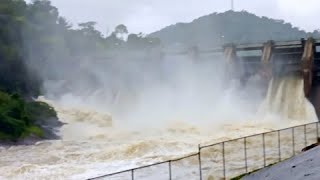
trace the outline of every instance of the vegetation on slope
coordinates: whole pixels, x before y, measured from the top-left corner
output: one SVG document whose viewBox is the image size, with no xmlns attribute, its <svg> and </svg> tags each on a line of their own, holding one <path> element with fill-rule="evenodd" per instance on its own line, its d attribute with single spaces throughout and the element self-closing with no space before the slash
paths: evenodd
<svg viewBox="0 0 320 180">
<path fill-rule="evenodd" d="M 278 20 L 265 17 L 259 17 L 245 11 L 238 12 L 230 11 L 222 13 L 215 13 L 201 17 L 189 23 L 179 23 L 167 27 L 157 32 L 155 32 L 149 35 L 151 37 L 155 37 L 160 38 L 163 43 L 167 45 L 175 45 L 177 44 L 189 47 L 197 45 L 201 47 L 215 47 L 220 46 L 225 43 L 255 43 L 270 40 L 297 40 L 301 38 L 305 38 L 311 36 L 316 37 L 320 37 L 319 31 L 315 31 L 311 33 L 308 33 L 282 20 Z"/>
<path fill-rule="evenodd" d="M 44 103 L 40 102 L 26 102 L 17 94 L 10 95 L 6 93 L 0 92 L 0 140 L 15 140 L 26 137 L 32 134 L 39 137 L 43 137 L 44 133 L 41 128 L 37 125 L 37 121 L 41 121 L 43 119 L 57 116 L 55 112 L 51 107 Z"/>
<path fill-rule="evenodd" d="M 127 27 L 124 25 L 120 25 L 107 37 L 95 29 L 95 22 L 90 22 L 80 23 L 78 29 L 74 29 L 64 18 L 60 16 L 57 8 L 51 5 L 50 0 L 34 0 L 28 4 L 23 0 L 1 0 L 0 3 L 0 139 L 4 139 L 17 140 L 32 134 L 39 136 L 43 136 L 44 132 L 39 121 L 56 117 L 54 110 L 46 104 L 33 101 L 33 97 L 37 97 L 41 94 L 42 76 L 49 80 L 64 79 L 64 73 L 69 70 L 53 69 L 53 64 L 72 63 L 80 57 L 103 56 L 107 51 L 144 49 L 153 48 L 160 45 L 160 41 L 155 38 L 144 37 L 142 34 L 129 34 Z M 124 36 L 128 36 L 128 41 L 124 40 Z"/>
<path fill-rule="evenodd" d="M 44 132 L 40 126 L 36 124 L 41 120 L 48 117 L 56 119 L 56 115 L 53 109 L 48 105 L 41 103 L 32 101 L 32 97 L 39 95 L 40 91 L 40 81 L 35 74 L 32 74 L 27 68 L 25 58 L 27 55 L 23 37 L 24 30 L 28 23 L 27 21 L 28 7 L 24 1 L 20 0 L 2 0 L 0 3 L 0 140 L 18 140 L 33 135 L 39 137 L 44 137 Z"/>
</svg>

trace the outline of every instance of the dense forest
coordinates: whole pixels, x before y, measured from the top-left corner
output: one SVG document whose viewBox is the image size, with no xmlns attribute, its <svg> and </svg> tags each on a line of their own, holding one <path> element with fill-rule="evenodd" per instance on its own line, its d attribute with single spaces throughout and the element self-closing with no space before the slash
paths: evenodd
<svg viewBox="0 0 320 180">
<path fill-rule="evenodd" d="M 283 21 L 275 20 L 264 17 L 260 17 L 244 12 L 236 12 L 230 11 L 218 14 L 216 13 L 197 19 L 190 23 L 179 23 L 146 36 L 141 33 L 137 34 L 130 34 L 128 28 L 122 24 L 118 25 L 111 34 L 107 36 L 95 29 L 96 22 L 86 22 L 75 25 L 70 24 L 65 18 L 60 16 L 57 8 L 51 5 L 50 0 L 33 0 L 30 4 L 22 0 L 0 0 L 0 140 L 12 140 L 16 141 L 32 135 L 45 138 L 48 133 L 41 125 L 49 119 L 57 119 L 57 115 L 54 109 L 45 103 L 37 102 L 33 99 L 44 93 L 42 87 L 44 78 L 51 79 L 63 78 L 63 74 L 55 70 L 53 64 L 66 63 L 76 63 L 79 58 L 105 57 L 109 54 L 115 52 L 123 52 L 140 51 L 147 52 L 151 49 L 159 49 L 165 46 L 179 44 L 186 47 L 197 45 L 207 47 L 217 46 L 229 42 L 240 43 L 262 41 L 271 39 L 276 40 L 290 40 L 310 36 L 319 37 L 319 32 L 307 33 Z"/>
<path fill-rule="evenodd" d="M 238 12 L 230 11 L 222 13 L 215 13 L 201 17 L 189 23 L 179 23 L 167 27 L 159 31 L 150 34 L 149 36 L 160 38 L 165 45 L 176 46 L 188 46 L 186 47 L 197 46 L 207 48 L 221 46 L 221 44 L 230 43 L 255 43 L 270 40 L 284 41 L 289 40 L 297 40 L 301 38 L 311 37 L 320 38 L 320 32 L 315 30 L 314 32 L 310 33 L 304 31 L 282 20 L 278 20 L 265 17 L 260 17 L 245 11 Z"/>
<path fill-rule="evenodd" d="M 52 63 L 58 63 L 72 57 L 91 56 L 99 54 L 103 55 L 107 51 L 116 50 L 129 50 L 136 49 L 151 48 L 160 44 L 158 39 L 145 37 L 141 34 L 128 34 L 128 30 L 126 26 L 122 25 L 117 26 L 110 36 L 104 37 L 100 32 L 95 29 L 95 22 L 86 22 L 78 24 L 79 28 L 75 29 L 64 18 L 60 16 L 57 8 L 51 5 L 50 1 L 46 0 L 35 0 L 28 4 L 23 0 L 1 0 L 0 3 L 0 140 L 18 140 L 30 135 L 43 136 L 49 133 L 43 132 L 42 126 L 44 120 L 57 117 L 53 108 L 44 103 L 36 102 L 32 99 L 41 94 L 42 76 Z M 33 69 L 42 69 L 43 72 L 35 71 Z M 128 40 L 123 40 L 126 35 Z M 57 78 L 54 75 L 50 78 Z"/>
<path fill-rule="evenodd" d="M 40 80 L 37 76 L 27 69 L 25 58 L 27 55 L 27 51 L 24 39 L 24 33 L 32 33 L 31 23 L 32 13 L 31 6 L 28 7 L 24 1 L 14 0 L 2 0 L 0 3 L 0 140 L 17 140 L 30 135 L 31 134 L 42 137 L 44 133 L 36 121 L 41 121 L 41 117 L 43 114 L 46 119 L 48 116 L 55 117 L 56 115 L 53 109 L 44 103 L 33 102 L 31 97 L 36 97 L 40 92 Z"/>
</svg>

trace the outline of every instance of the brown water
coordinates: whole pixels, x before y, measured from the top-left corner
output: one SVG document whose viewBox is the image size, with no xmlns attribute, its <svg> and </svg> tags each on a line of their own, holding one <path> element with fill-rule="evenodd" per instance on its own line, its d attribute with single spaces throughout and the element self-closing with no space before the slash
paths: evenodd
<svg viewBox="0 0 320 180">
<path fill-rule="evenodd" d="M 44 141 L 32 146 L 16 146 L 0 150 L 0 179 L 84 179 L 161 161 L 183 156 L 198 151 L 198 143 L 207 144 L 286 127 L 317 121 L 313 106 L 304 98 L 303 89 L 303 80 L 299 77 L 290 76 L 272 80 L 270 84 L 266 98 L 256 114 L 246 117 L 238 116 L 239 120 L 221 121 L 213 119 L 199 124 L 181 119 L 174 119 L 168 122 L 163 126 L 133 130 L 128 126 L 117 124 L 108 113 L 85 107 L 73 106 L 67 106 L 60 102 L 49 100 L 43 97 L 39 97 L 39 101 L 45 101 L 55 107 L 61 120 L 67 124 L 61 130 L 62 141 Z M 243 152 L 234 148 L 240 146 L 239 141 L 227 146 L 225 151 L 231 155 L 227 157 L 233 160 L 228 162 L 230 169 L 243 171 Z M 218 146 L 203 157 L 216 164 L 220 164 L 219 168 L 215 168 L 214 163 L 205 165 L 206 172 L 205 177 L 217 178 L 221 177 L 221 164 L 218 155 L 209 155 L 222 151 Z M 196 161 L 187 160 L 184 165 L 185 169 L 177 170 L 176 179 L 185 179 L 184 173 L 196 171 Z M 260 152 L 258 145 L 261 140 L 252 138 L 249 142 L 253 149 L 251 153 L 252 159 L 249 163 L 254 165 L 256 161 L 261 161 L 261 156 L 254 154 Z M 147 179 L 166 179 L 157 175 L 151 176 Z M 272 137 L 267 141 L 267 146 L 273 147 Z M 140 177 L 146 177 L 141 172 Z M 229 171 L 230 177 L 233 172 Z M 288 137 L 284 134 L 283 138 Z"/>
</svg>

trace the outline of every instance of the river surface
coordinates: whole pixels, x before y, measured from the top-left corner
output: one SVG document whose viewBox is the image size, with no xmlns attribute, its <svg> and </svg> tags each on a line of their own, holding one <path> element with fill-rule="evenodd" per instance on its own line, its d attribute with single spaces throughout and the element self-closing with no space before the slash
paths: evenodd
<svg viewBox="0 0 320 180">
<path fill-rule="evenodd" d="M 236 106 L 232 105 L 232 101 L 228 101 L 228 97 L 221 100 L 224 104 L 219 103 L 219 107 L 232 107 L 232 109 L 224 108 L 211 112 L 216 115 L 205 114 L 206 118 L 202 121 L 200 116 L 198 120 L 186 120 L 182 118 L 173 118 L 163 123 L 153 123 L 153 119 L 138 120 L 131 122 L 125 120 L 119 121 L 110 114 L 100 109 L 95 109 L 77 102 L 67 103 L 62 99 L 51 99 L 47 97 L 38 97 L 39 101 L 47 102 L 57 110 L 60 120 L 66 124 L 61 128 L 60 133 L 62 140 L 40 142 L 31 146 L 16 146 L 0 149 L 0 179 L 19 179 L 23 180 L 32 179 L 84 179 L 162 161 L 181 157 L 198 151 L 198 144 L 208 144 L 272 130 L 317 121 L 313 106 L 304 98 L 303 87 L 303 80 L 298 77 L 290 77 L 286 78 L 275 79 L 270 82 L 266 98 L 260 104 L 252 114 L 241 114 L 244 101 Z M 208 170 L 207 178 L 219 177 L 219 172 Z M 154 110 L 158 112 L 159 105 L 150 103 L 148 111 Z M 193 162 L 189 161 L 185 169 L 192 168 Z M 184 179 L 183 173 L 180 173 L 177 179 Z M 153 179 L 163 179 L 158 176 L 149 176 Z M 168 109 L 174 108 L 172 104 L 167 104 Z M 228 114 L 228 116 L 217 116 L 216 114 Z M 179 113 L 183 114 L 183 109 L 179 109 Z M 244 161 L 239 157 L 239 164 Z M 201 110 L 193 109 L 200 114 Z M 233 162 L 237 159 L 235 154 Z M 77 97 L 67 97 L 72 99 Z M 189 111 L 184 113 L 188 115 Z M 223 117 L 223 120 L 217 119 Z"/>
</svg>

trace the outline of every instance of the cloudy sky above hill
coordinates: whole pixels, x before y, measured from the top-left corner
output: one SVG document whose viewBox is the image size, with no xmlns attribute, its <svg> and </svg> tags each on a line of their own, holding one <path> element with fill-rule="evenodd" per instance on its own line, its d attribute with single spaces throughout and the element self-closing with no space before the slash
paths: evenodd
<svg viewBox="0 0 320 180">
<path fill-rule="evenodd" d="M 118 24 L 124 24 L 128 26 L 130 32 L 140 32 L 149 33 L 160 29 L 166 26 L 179 22 L 189 22 L 198 17 L 215 12 L 223 12 L 231 8 L 231 0 L 51 0 L 54 5 L 59 8 L 60 13 L 68 19 L 71 23 L 75 25 L 80 22 L 91 21 L 99 22 L 97 28 L 104 33 L 109 32 Z M 291 23 L 295 26 L 308 31 L 312 31 L 320 28 L 320 24 L 316 21 L 320 16 L 320 10 L 316 11 L 320 6 L 320 0 L 238 0 L 234 0 L 235 8 L 236 11 L 246 10 L 260 16 L 267 16 L 272 18 L 281 19 Z"/>
</svg>

